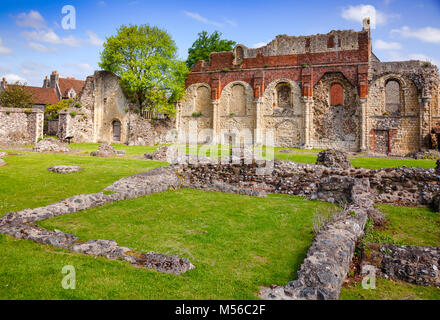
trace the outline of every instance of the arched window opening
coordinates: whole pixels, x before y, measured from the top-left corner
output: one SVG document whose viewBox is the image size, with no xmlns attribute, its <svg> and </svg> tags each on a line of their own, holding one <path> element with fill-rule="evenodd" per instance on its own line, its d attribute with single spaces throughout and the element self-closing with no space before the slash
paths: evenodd
<svg viewBox="0 0 440 320">
<path fill-rule="evenodd" d="M 342 85 L 338 83 L 336 83 L 332 85 L 330 89 L 330 105 L 333 106 L 340 106 L 344 105 L 344 94 Z"/>
<path fill-rule="evenodd" d="M 396 114 L 400 113 L 401 101 L 401 88 L 400 83 L 396 80 L 392 79 L 392 80 L 387 81 L 385 88 L 385 108 L 386 112 L 392 114 Z"/>
<path fill-rule="evenodd" d="M 121 140 L 121 122 L 117 120 L 113 121 L 113 140 L 116 142 L 120 142 Z"/>
<path fill-rule="evenodd" d="M 293 106 L 292 99 L 292 91 L 290 86 L 286 83 L 281 83 L 276 86 L 277 97 L 277 107 L 282 108 L 289 108 Z"/>
<path fill-rule="evenodd" d="M 202 114 L 206 116 L 208 116 L 211 114 L 212 106 L 210 91 L 206 86 L 201 86 L 197 89 L 196 94 L 196 112 L 200 112 Z"/>
<path fill-rule="evenodd" d="M 242 64 L 244 60 L 244 51 L 242 47 L 241 46 L 237 46 L 235 50 L 235 64 L 238 65 Z"/>
<path fill-rule="evenodd" d="M 237 84 L 232 87 L 232 91 L 230 105 L 230 113 L 235 115 L 238 116 L 242 116 L 246 115 L 246 91 L 244 86 L 240 84 Z"/>
</svg>

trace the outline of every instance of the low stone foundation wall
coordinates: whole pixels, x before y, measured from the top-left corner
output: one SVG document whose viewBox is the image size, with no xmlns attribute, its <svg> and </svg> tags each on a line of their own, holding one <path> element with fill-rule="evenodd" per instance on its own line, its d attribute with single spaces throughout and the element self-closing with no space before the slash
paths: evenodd
<svg viewBox="0 0 440 320">
<path fill-rule="evenodd" d="M 44 113 L 39 109 L 29 109 L 7 108 L 0 108 L 0 144 L 15 144 L 19 145 L 26 144 L 34 144 L 41 138 L 43 138 L 44 120 Z"/>
<path fill-rule="evenodd" d="M 73 235 L 56 230 L 52 231 L 44 229 L 32 224 L 36 222 L 100 206 L 117 201 L 131 199 L 158 192 L 163 192 L 171 188 L 178 188 L 182 184 L 171 168 L 161 168 L 123 179 L 106 189 L 117 192 L 108 196 L 102 193 L 81 195 L 75 196 L 44 207 L 33 209 L 28 209 L 18 212 L 12 212 L 5 215 L 0 219 L 0 233 L 12 236 L 18 239 L 25 239 L 80 253 L 106 257 L 110 259 L 121 259 L 127 261 L 136 266 L 140 266 L 166 273 L 180 274 L 195 268 L 188 260 L 174 256 L 151 252 L 145 253 L 138 253 L 129 248 L 119 246 L 116 242 L 107 240 L 92 240 L 86 243 L 82 242 Z"/>
<path fill-rule="evenodd" d="M 363 169 L 348 169 L 328 168 L 323 166 L 308 164 L 301 164 L 290 162 L 274 161 L 273 170 L 269 170 L 270 174 L 266 175 L 258 175 L 257 170 L 266 167 L 265 163 L 246 165 L 199 164 L 186 166 L 176 166 L 179 175 L 186 177 L 189 183 L 195 185 L 212 185 L 214 181 L 220 181 L 243 188 L 259 189 L 269 193 L 278 193 L 309 197 L 318 192 L 318 184 L 322 179 L 334 176 L 349 177 L 360 179 L 369 179 L 372 197 L 376 203 L 386 203 L 398 205 L 429 205 L 435 196 L 440 193 L 440 173 L 433 169 L 411 168 L 403 167 L 397 168 L 373 170 Z"/>
</svg>

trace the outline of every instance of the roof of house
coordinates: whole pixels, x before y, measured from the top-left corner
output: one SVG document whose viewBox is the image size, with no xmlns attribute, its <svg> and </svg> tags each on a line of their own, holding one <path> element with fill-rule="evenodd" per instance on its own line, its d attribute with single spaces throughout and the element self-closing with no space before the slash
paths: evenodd
<svg viewBox="0 0 440 320">
<path fill-rule="evenodd" d="M 85 84 L 85 81 L 73 79 L 74 78 L 59 78 L 59 85 L 61 93 L 63 98 L 68 98 L 68 94 L 71 88 L 72 89 L 73 88 L 77 94 L 81 92 Z"/>
<path fill-rule="evenodd" d="M 51 88 L 45 88 L 28 86 L 24 86 L 24 88 L 27 92 L 28 93 L 32 95 L 34 105 L 38 105 L 57 104 L 59 100 L 56 93 L 55 89 Z M 15 85 L 8 85 L 8 87 L 12 87 Z"/>
</svg>

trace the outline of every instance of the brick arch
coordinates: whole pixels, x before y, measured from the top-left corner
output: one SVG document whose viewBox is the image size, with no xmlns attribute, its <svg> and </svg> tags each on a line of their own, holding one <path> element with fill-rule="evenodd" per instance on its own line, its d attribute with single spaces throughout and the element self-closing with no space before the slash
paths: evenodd
<svg viewBox="0 0 440 320">
<path fill-rule="evenodd" d="M 320 81 L 324 78 L 328 76 L 329 74 L 333 74 L 340 73 L 354 88 L 357 84 L 356 79 L 356 75 L 351 74 L 353 73 L 346 72 L 346 70 L 342 70 L 339 68 L 326 68 L 326 70 L 319 71 L 315 73 L 314 74 L 313 79 L 314 77 L 313 86 L 314 86 Z"/>
</svg>

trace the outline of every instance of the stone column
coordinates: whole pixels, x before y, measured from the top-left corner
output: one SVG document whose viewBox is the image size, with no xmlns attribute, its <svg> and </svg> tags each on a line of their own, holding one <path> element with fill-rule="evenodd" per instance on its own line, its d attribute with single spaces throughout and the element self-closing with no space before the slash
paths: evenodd
<svg viewBox="0 0 440 320">
<path fill-rule="evenodd" d="M 313 117 L 314 101 L 313 97 L 303 97 L 303 100 L 305 104 L 304 119 L 304 135 L 305 141 L 304 148 L 307 149 L 311 149 L 312 147 L 312 139 L 313 121 Z"/>
<path fill-rule="evenodd" d="M 420 102 L 420 113 L 419 117 L 420 123 L 420 149 L 425 151 L 428 147 L 425 144 L 425 140 L 424 142 L 425 137 L 429 136 L 431 132 L 431 127 L 432 123 L 431 118 L 431 109 L 430 111 L 431 103 L 431 97 L 424 96 L 419 100 Z"/>
<path fill-rule="evenodd" d="M 361 137 L 360 138 L 360 151 L 362 152 L 366 152 L 367 150 L 367 103 L 367 99 L 365 98 L 361 98 L 360 101 L 361 109 L 360 120 L 360 124 L 361 128 L 360 133 Z"/>
<path fill-rule="evenodd" d="M 262 145 L 263 143 L 263 126 L 264 128 L 263 119 L 263 99 L 260 98 L 255 100 L 256 108 L 256 122 L 255 139 L 254 144 L 258 145 Z"/>
<path fill-rule="evenodd" d="M 220 119 L 219 108 L 219 101 L 218 99 L 212 101 L 213 107 L 213 139 L 212 143 L 214 144 L 218 144 L 221 143 L 221 139 L 219 136 L 219 123 Z"/>
</svg>

